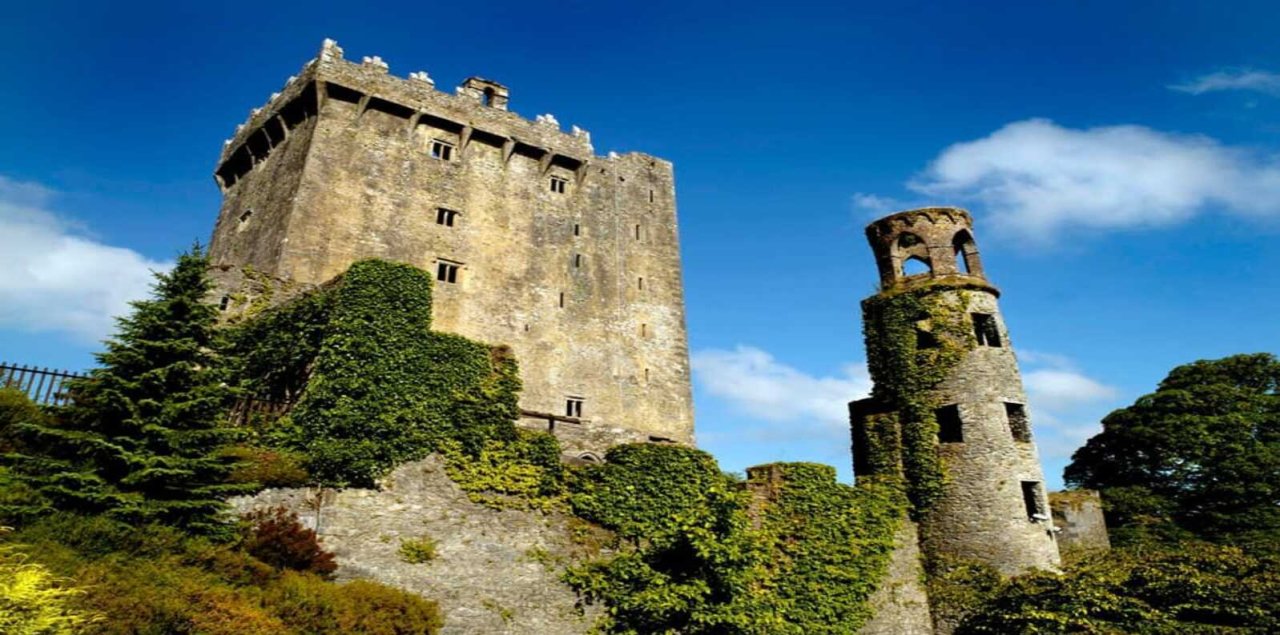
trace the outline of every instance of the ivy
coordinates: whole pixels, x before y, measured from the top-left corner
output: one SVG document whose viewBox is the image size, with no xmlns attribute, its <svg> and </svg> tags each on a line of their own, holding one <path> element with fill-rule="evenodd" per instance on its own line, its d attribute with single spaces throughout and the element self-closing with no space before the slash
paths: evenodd
<svg viewBox="0 0 1280 635">
<path fill-rule="evenodd" d="M 424 457 L 447 440 L 456 442 L 465 453 L 476 457 L 489 440 L 514 440 L 519 384 L 518 369 L 510 352 L 455 335 L 430 331 L 432 296 L 430 275 L 409 265 L 375 260 L 358 261 L 336 281 L 282 307 L 268 311 L 237 329 L 230 337 L 240 360 L 242 383 L 247 392 L 270 399 L 298 398 L 293 410 L 263 433 L 265 443 L 306 454 L 308 472 L 322 484 L 334 486 L 368 486 L 399 463 Z"/>
<path fill-rule="evenodd" d="M 925 286 L 887 291 L 863 301 L 864 331 L 870 375 L 874 383 L 872 398 L 895 413 L 901 442 L 890 441 L 885 425 L 893 423 L 883 417 L 872 423 L 877 432 L 870 435 L 884 455 L 868 457 L 870 466 L 894 466 L 900 457 L 913 518 L 919 519 L 941 496 L 946 473 L 936 450 L 938 426 L 934 412 L 939 406 L 934 390 L 976 344 L 967 322 L 968 293 L 960 284 L 938 282 Z M 942 295 L 939 291 L 959 291 L 954 295 Z"/>
<path fill-rule="evenodd" d="M 869 599 L 884 579 L 895 545 L 895 534 L 908 506 L 897 479 L 871 480 L 855 487 L 837 483 L 834 467 L 810 463 L 780 463 L 767 467 L 780 477 L 780 489 L 764 509 L 759 529 L 768 554 L 771 604 L 785 626 L 771 632 L 799 635 L 820 634 L 855 634 L 872 615 Z"/>
</svg>

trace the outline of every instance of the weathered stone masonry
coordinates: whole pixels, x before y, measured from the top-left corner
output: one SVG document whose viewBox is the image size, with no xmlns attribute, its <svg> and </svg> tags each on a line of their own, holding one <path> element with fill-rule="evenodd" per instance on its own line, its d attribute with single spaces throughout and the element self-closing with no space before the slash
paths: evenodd
<svg viewBox="0 0 1280 635">
<path fill-rule="evenodd" d="M 529 121 L 508 110 L 509 90 L 496 82 L 471 77 L 453 94 L 438 91 L 425 72 L 398 79 L 376 56 L 358 64 L 346 60 L 337 44 L 327 40 L 319 55 L 248 120 L 225 145 L 215 175 L 224 197 L 209 251 L 228 312 L 245 309 L 246 273 L 304 287 L 327 282 L 357 260 L 371 257 L 406 262 L 437 274 L 434 328 L 493 343 L 510 344 L 521 363 L 526 427 L 553 428 L 569 450 L 590 456 L 617 442 L 656 440 L 693 442 L 692 408 L 672 164 L 641 153 L 595 157 L 588 133 L 575 127 L 566 134 L 550 114 Z"/>
<path fill-rule="evenodd" d="M 1009 575 L 1036 569 L 1055 569 L 1060 562 L 1036 448 L 1032 438 L 1025 396 L 1013 350 L 997 302 L 999 291 L 985 279 L 972 233 L 972 220 L 966 211 L 952 208 L 929 208 L 893 214 L 868 226 L 867 232 L 881 275 L 881 294 L 923 289 L 941 307 L 964 312 L 963 317 L 972 328 L 970 347 L 954 369 L 932 391 L 930 398 L 937 405 L 938 433 L 935 447 L 944 471 L 941 498 L 921 514 L 920 539 L 924 556 L 958 558 L 986 563 Z M 865 399 L 852 405 L 856 457 L 867 455 L 868 416 L 884 408 Z M 880 467 L 855 460 L 857 476 L 867 476 Z M 924 272 L 910 275 L 904 267 L 914 258 Z M 938 316 L 921 315 L 915 329 Z"/>
</svg>

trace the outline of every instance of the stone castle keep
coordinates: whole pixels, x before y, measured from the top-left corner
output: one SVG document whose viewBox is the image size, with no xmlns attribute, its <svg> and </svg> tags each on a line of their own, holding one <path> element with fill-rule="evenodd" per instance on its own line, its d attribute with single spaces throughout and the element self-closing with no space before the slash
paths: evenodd
<svg viewBox="0 0 1280 635">
<path fill-rule="evenodd" d="M 329 281 L 358 259 L 377 258 L 405 262 L 436 274 L 434 328 L 486 342 L 511 345 L 521 365 L 523 426 L 554 431 L 568 450 L 591 460 L 610 445 L 627 441 L 693 442 L 692 407 L 672 164 L 642 153 L 595 155 L 587 132 L 575 127 L 566 134 L 550 114 L 529 121 L 508 110 L 509 89 L 493 81 L 470 77 L 452 94 L 438 90 L 425 71 L 394 78 L 379 57 L 351 63 L 335 43 L 326 41 L 319 55 L 248 120 L 225 145 L 214 175 L 224 197 L 209 249 L 226 312 L 243 310 L 256 278 L 265 277 L 287 284 L 316 285 Z"/>
</svg>

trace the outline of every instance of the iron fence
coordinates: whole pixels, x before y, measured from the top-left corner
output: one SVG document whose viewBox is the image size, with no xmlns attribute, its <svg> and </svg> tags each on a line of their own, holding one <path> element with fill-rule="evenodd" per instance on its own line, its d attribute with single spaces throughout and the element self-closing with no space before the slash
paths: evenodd
<svg viewBox="0 0 1280 635">
<path fill-rule="evenodd" d="M 12 387 L 23 391 L 34 402 L 44 405 L 64 405 L 68 400 L 67 383 L 72 380 L 85 377 L 83 373 L 55 370 L 0 362 L 0 386 Z"/>
</svg>

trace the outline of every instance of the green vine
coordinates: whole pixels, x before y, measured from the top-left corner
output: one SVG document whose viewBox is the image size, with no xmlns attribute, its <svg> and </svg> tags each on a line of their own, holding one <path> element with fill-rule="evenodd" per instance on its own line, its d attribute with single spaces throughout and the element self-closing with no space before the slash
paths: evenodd
<svg viewBox="0 0 1280 635">
<path fill-rule="evenodd" d="M 895 413 L 901 440 L 900 445 L 886 439 L 885 429 L 892 415 L 875 420 L 880 451 L 898 451 L 913 517 L 917 519 L 939 499 L 946 477 L 936 446 L 938 427 L 935 411 L 940 406 L 934 391 L 976 344 L 967 319 L 969 296 L 962 286 L 939 281 L 930 285 L 889 291 L 863 301 L 865 337 L 870 375 L 874 383 L 872 398 Z M 870 465 L 889 466 L 898 463 L 898 456 L 869 456 Z M 958 291 L 954 294 L 940 293 L 946 291 Z"/>
</svg>

